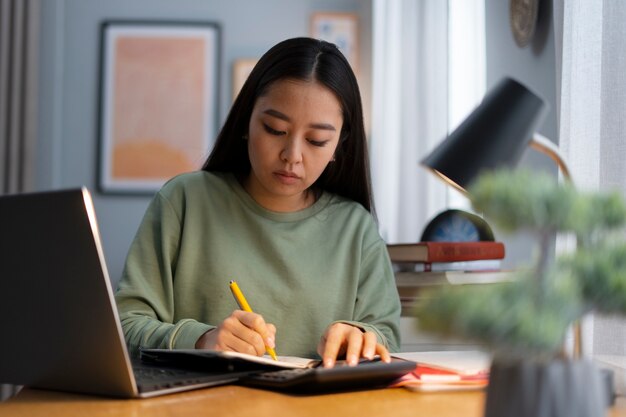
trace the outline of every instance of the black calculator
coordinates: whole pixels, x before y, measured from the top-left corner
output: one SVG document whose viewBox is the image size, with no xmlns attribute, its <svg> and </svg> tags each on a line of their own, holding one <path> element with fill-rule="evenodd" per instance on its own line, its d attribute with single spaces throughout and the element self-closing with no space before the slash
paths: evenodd
<svg viewBox="0 0 626 417">
<path fill-rule="evenodd" d="M 393 360 L 390 364 L 381 361 L 363 362 L 355 366 L 348 366 L 344 364 L 338 364 L 332 368 L 317 367 L 313 368 L 303 368 L 261 372 L 252 374 L 240 379 L 239 384 L 247 386 L 282 391 L 301 393 L 309 393 L 339 391 L 346 391 L 378 388 L 387 386 L 398 378 L 414 370 L 416 366 L 415 362 L 400 360 Z"/>
</svg>

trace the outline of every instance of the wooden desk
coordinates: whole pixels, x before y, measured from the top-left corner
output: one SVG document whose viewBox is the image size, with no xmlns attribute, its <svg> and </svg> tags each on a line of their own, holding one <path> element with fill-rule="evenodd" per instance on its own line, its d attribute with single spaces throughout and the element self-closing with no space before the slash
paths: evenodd
<svg viewBox="0 0 626 417">
<path fill-rule="evenodd" d="M 47 391 L 26 389 L 7 402 L 0 404 L 0 417 L 26 416 L 30 417 L 81 416 L 133 417 L 152 416 L 200 416 L 204 415 L 238 417 L 320 416 L 397 417 L 409 416 L 468 417 L 481 417 L 483 412 L 484 392 L 446 393 L 414 393 L 401 388 L 309 396 L 295 396 L 235 386 L 222 386 L 149 399 L 135 400 L 120 400 Z M 607 414 L 611 417 L 626 417 L 626 398 L 619 398 L 616 406 Z"/>
</svg>

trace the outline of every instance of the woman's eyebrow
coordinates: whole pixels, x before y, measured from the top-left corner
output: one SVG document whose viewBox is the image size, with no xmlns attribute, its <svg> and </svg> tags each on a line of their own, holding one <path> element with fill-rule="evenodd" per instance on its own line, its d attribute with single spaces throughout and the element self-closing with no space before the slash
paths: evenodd
<svg viewBox="0 0 626 417">
<path fill-rule="evenodd" d="M 274 109 L 268 109 L 263 111 L 263 113 L 276 118 L 283 120 L 287 122 L 291 122 L 291 120 L 288 116 L 281 112 Z M 308 126 L 315 129 L 327 130 L 332 131 L 336 131 L 336 128 L 332 124 L 326 123 L 313 123 Z"/>
</svg>

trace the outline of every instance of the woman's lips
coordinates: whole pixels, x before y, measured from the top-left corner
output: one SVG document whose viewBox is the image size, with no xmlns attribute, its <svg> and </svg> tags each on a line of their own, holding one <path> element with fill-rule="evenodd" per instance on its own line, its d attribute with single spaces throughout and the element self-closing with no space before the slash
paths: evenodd
<svg viewBox="0 0 626 417">
<path fill-rule="evenodd" d="M 300 180 L 300 177 L 296 174 L 292 172 L 284 171 L 278 171 L 274 172 L 274 174 L 279 180 L 281 182 L 288 185 L 294 184 Z"/>
</svg>

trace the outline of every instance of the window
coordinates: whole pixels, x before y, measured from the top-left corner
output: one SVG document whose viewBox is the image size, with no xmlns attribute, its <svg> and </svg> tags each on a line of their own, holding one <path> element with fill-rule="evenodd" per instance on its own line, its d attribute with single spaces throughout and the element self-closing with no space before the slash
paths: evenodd
<svg viewBox="0 0 626 417">
<path fill-rule="evenodd" d="M 466 117 L 481 100 L 485 91 L 485 47 L 484 0 L 450 0 L 446 3 L 439 0 L 373 0 L 373 71 L 371 155 L 373 187 L 381 235 L 388 243 L 418 241 L 424 225 L 439 212 L 448 207 L 469 208 L 467 200 L 420 167 L 419 162 L 455 127 Z"/>
</svg>

